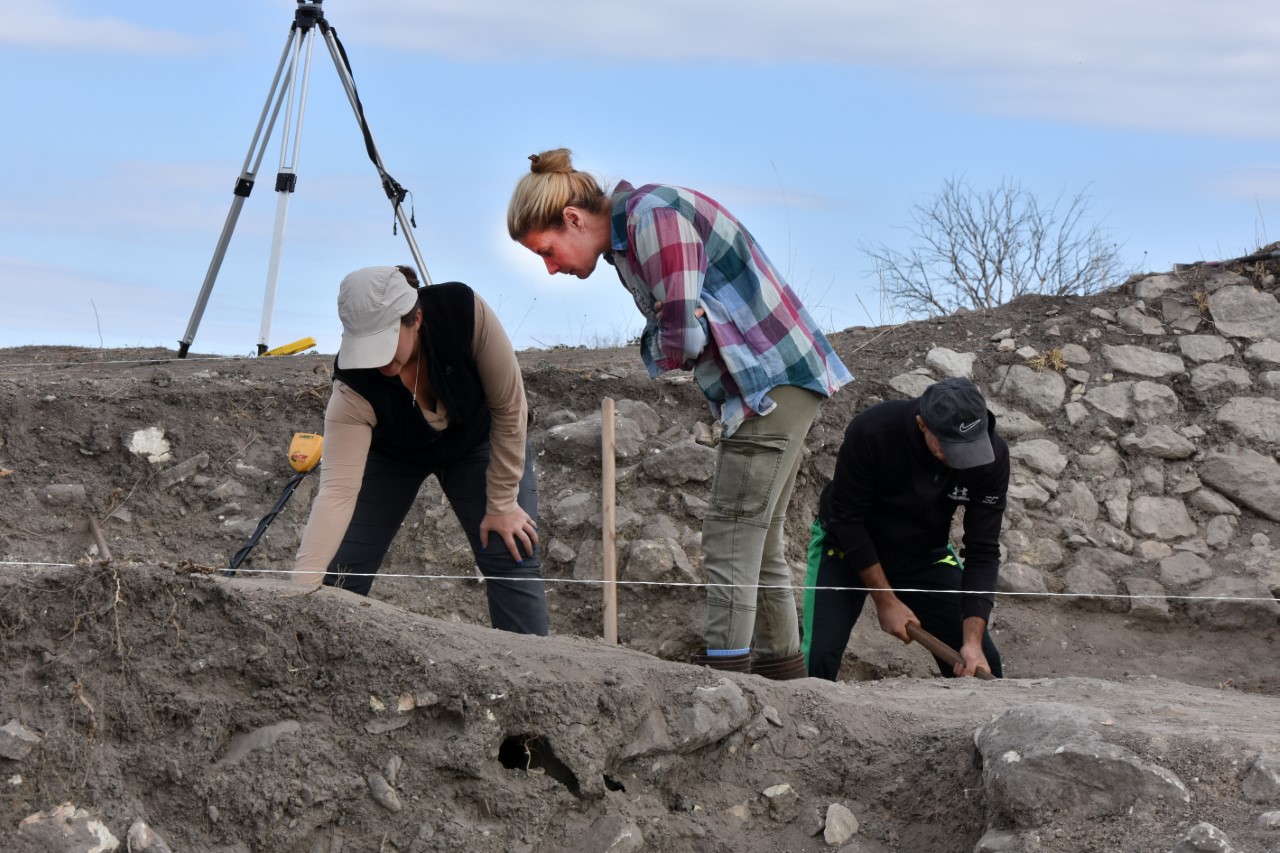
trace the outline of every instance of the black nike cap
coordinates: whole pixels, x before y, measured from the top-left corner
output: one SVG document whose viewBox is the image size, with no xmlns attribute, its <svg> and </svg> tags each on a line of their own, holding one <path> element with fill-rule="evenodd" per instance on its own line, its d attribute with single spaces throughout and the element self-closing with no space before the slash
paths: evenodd
<svg viewBox="0 0 1280 853">
<path fill-rule="evenodd" d="M 919 398 L 920 414 L 927 428 L 937 439 L 949 465 L 956 469 L 966 469 L 988 464 L 994 461 L 995 456 L 988 432 L 988 413 L 985 399 L 975 384 L 967 378 L 950 378 L 929 386 Z"/>
</svg>

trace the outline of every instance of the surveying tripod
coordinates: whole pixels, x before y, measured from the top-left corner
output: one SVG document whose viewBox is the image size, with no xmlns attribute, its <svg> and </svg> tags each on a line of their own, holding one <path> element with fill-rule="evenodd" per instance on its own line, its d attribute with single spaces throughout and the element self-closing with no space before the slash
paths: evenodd
<svg viewBox="0 0 1280 853">
<path fill-rule="evenodd" d="M 289 200 L 296 186 L 296 172 L 316 31 L 322 34 L 364 137 L 367 152 L 377 171 L 383 188 L 393 207 L 395 218 L 404 234 L 422 283 L 428 286 L 432 283 L 411 229 L 417 225 L 403 210 L 402 203 L 408 193 L 385 169 L 366 121 L 345 50 L 322 12 L 322 0 L 299 0 L 294 19 L 261 115 L 233 193 L 234 197 L 184 336 L 180 341 L 179 358 L 186 356 L 206 307 L 245 199 L 250 195 L 273 129 L 283 105 L 285 110 L 279 167 L 276 178 L 277 203 L 257 350 L 259 355 L 266 352 L 274 306 Z M 296 122 L 294 118 L 295 91 L 297 104 Z M 297 73 L 301 56 L 301 76 Z"/>
</svg>

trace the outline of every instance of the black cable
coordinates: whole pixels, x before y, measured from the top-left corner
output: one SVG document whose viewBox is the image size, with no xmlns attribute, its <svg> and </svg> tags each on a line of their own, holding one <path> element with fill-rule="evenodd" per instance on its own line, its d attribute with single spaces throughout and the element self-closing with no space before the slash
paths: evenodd
<svg viewBox="0 0 1280 853">
<path fill-rule="evenodd" d="M 238 550 L 231 560 L 227 569 L 222 570 L 222 575 L 228 577 L 234 577 L 239 567 L 259 541 L 276 516 L 281 512 L 298 485 L 310 471 L 296 473 L 287 483 L 281 496 L 269 512 L 262 518 L 254 532 L 245 545 Z"/>
</svg>

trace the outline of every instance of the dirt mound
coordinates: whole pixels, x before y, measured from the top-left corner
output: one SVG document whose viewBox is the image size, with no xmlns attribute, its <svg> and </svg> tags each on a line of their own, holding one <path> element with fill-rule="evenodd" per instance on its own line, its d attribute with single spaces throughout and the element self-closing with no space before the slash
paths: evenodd
<svg viewBox="0 0 1280 853">
<path fill-rule="evenodd" d="M 1009 708 L 1064 702 L 1104 707 L 1111 726 L 1186 779 L 1195 803 L 1150 801 L 1126 816 L 1041 822 L 1045 850 L 1166 850 L 1189 816 L 1245 832 L 1253 815 L 1239 797 L 1239 773 L 1260 751 L 1280 749 L 1280 707 L 1272 700 L 1147 678 L 1014 680 L 994 685 L 911 679 L 836 685 L 810 680 L 794 684 L 720 674 L 583 639 L 521 637 L 413 614 L 393 605 L 342 594 L 306 594 L 282 581 L 234 580 L 151 569 L 83 569 L 18 573 L 0 601 L 0 628 L 4 633 L 4 705 L 42 738 L 0 805 L 6 850 L 43 849 L 13 829 L 40 806 L 68 802 L 87 807 L 117 835 L 141 818 L 177 849 L 214 851 L 569 850 L 827 850 L 822 821 L 833 804 L 847 807 L 860 823 L 854 850 L 972 850 L 989 825 L 1006 822 L 986 792 L 972 732 Z"/>
<path fill-rule="evenodd" d="M 94 820 L 120 840 L 141 819 L 176 849 L 241 851 L 622 850 L 1168 850 L 1203 820 L 1228 833 L 1241 850 L 1280 849 L 1280 836 L 1257 823 L 1280 799 L 1268 786 L 1280 742 L 1275 601 L 1280 534 L 1262 464 L 1280 448 L 1271 417 L 1280 370 L 1268 298 L 1275 302 L 1275 271 L 1260 263 L 1144 277 L 1093 298 L 1025 298 L 996 310 L 831 336 L 858 381 L 827 402 L 812 432 L 787 522 L 798 582 L 806 531 L 848 420 L 863 407 L 971 366 L 1015 452 L 1014 495 L 1004 531 L 1005 568 L 993 628 L 1010 681 L 992 686 L 936 680 L 929 655 L 882 636 L 864 615 L 846 654 L 841 685 L 717 675 L 679 662 L 699 646 L 705 598 L 697 568 L 699 516 L 710 484 L 650 464 L 679 442 L 715 440 L 704 400 L 686 376 L 648 380 L 634 350 L 561 349 L 520 353 L 533 416 L 552 638 L 535 640 L 488 631 L 486 605 L 461 532 L 434 482 L 422 491 L 367 601 L 329 589 L 305 596 L 278 576 L 290 566 L 316 483 L 306 478 L 234 580 L 217 574 L 281 494 L 292 433 L 321 429 L 333 357 L 223 359 L 158 350 L 0 349 L 0 724 L 0 768 L 7 783 L 0 807 L 0 849 L 91 849 L 45 844 L 32 816 L 68 802 L 67 825 L 88 833 Z M 619 567 L 619 587 L 619 648 L 602 644 L 600 595 L 598 410 L 610 396 L 635 437 L 618 461 Z M 1010 767 L 975 746 L 975 732 L 997 718 L 1024 735 L 1016 766 L 1045 776 L 1009 782 Z M 1111 800 L 1080 795 L 1106 774 Z M 1171 776 L 1179 783 L 1153 793 L 1139 785 Z M 1059 807 L 1017 797 L 1038 790 Z M 1007 714 L 1029 708 L 1028 729 Z"/>
</svg>

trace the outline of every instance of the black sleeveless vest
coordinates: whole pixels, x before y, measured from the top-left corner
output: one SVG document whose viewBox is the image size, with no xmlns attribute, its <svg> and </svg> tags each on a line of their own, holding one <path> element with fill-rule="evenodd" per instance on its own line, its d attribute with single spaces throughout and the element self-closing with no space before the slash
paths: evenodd
<svg viewBox="0 0 1280 853">
<path fill-rule="evenodd" d="M 421 363 L 427 367 L 431 385 L 448 413 L 449 427 L 441 431 L 430 426 L 410 391 L 397 376 L 386 377 L 376 369 L 343 370 L 335 364 L 334 377 L 348 385 L 370 403 L 376 416 L 371 448 L 402 460 L 436 468 L 455 460 L 489 437 L 490 415 L 472 349 L 475 320 L 475 296 L 466 284 L 452 282 L 423 287 L 419 294 L 424 318 L 419 330 Z"/>
</svg>

